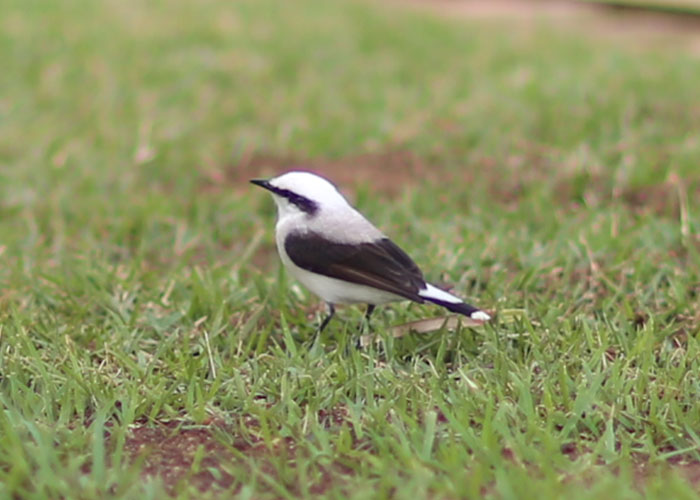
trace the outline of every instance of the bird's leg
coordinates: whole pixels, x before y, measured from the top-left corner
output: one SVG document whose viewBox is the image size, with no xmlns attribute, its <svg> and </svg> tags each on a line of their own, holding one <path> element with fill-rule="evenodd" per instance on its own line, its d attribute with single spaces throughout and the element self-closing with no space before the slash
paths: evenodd
<svg viewBox="0 0 700 500">
<path fill-rule="evenodd" d="M 326 327 L 334 315 L 335 313 L 335 309 L 333 304 L 331 303 L 327 303 L 328 310 L 328 314 L 324 319 L 318 329 L 318 333 L 320 334 Z"/>
<path fill-rule="evenodd" d="M 328 315 L 323 319 L 319 327 L 316 332 L 312 346 L 315 347 L 319 343 L 322 331 L 324 330 L 334 315 L 335 311 L 334 305 L 331 303 L 326 303 L 328 311 Z"/>
<path fill-rule="evenodd" d="M 375 309 L 375 304 L 368 304 L 364 317 L 360 326 L 359 331 L 360 335 L 358 337 L 356 344 L 356 349 L 362 349 L 362 335 L 365 331 L 369 332 L 371 331 L 370 324 L 370 318 Z"/>
<path fill-rule="evenodd" d="M 375 309 L 375 305 L 373 304 L 368 304 L 367 307 L 364 317 L 363 327 L 366 327 L 369 331 L 370 323 L 370 318 Z"/>
</svg>

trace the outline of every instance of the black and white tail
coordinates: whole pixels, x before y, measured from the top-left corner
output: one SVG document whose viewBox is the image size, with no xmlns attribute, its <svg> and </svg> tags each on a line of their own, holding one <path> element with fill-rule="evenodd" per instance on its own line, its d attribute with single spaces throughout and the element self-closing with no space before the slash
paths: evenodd
<svg viewBox="0 0 700 500">
<path fill-rule="evenodd" d="M 464 315 L 474 320 L 483 322 L 491 320 L 491 316 L 485 312 L 471 305 L 466 303 L 457 297 L 430 284 L 426 284 L 426 288 L 419 291 L 419 296 L 428 301 L 444 307 L 450 311 Z"/>
</svg>

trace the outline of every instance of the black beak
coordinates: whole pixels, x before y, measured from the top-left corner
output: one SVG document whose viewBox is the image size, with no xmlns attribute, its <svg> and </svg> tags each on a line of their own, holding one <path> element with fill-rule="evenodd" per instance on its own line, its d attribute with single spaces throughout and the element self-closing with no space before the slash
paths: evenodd
<svg viewBox="0 0 700 500">
<path fill-rule="evenodd" d="M 254 184 L 268 190 L 272 190 L 272 187 L 268 181 L 263 179 L 252 179 L 251 178 L 250 183 Z"/>
</svg>

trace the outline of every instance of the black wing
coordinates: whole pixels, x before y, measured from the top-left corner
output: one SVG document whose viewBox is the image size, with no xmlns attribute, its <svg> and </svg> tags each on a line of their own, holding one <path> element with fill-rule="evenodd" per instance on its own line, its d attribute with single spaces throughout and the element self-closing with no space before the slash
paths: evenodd
<svg viewBox="0 0 700 500">
<path fill-rule="evenodd" d="M 368 243 L 352 244 L 332 242 L 313 232 L 291 233 L 286 237 L 284 245 L 287 253 L 294 264 L 308 271 L 330 277 L 383 290 L 417 302 L 423 302 L 422 298 L 418 295 L 418 291 L 425 287 L 425 282 L 421 271 L 409 256 L 389 239 L 385 238 Z"/>
</svg>

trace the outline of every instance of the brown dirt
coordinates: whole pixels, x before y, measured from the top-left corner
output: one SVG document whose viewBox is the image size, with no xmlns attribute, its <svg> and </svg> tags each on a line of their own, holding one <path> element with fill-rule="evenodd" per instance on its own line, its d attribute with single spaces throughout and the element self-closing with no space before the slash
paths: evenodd
<svg viewBox="0 0 700 500">
<path fill-rule="evenodd" d="M 278 439 L 273 446 L 266 445 L 260 438 L 255 437 L 261 429 L 255 418 L 248 416 L 241 420 L 247 429 L 238 431 L 239 437 L 235 437 L 229 444 L 225 444 L 216 436 L 217 432 L 235 434 L 236 430 L 216 421 L 210 421 L 201 426 L 188 426 L 182 423 L 170 422 L 153 425 L 139 424 L 134 426 L 125 442 L 124 451 L 132 461 L 143 461 L 142 476 L 146 478 L 159 477 L 168 491 L 173 495 L 180 484 L 186 482 L 194 485 L 201 491 L 225 491 L 229 494 L 239 491 L 242 486 L 250 482 L 252 475 L 250 461 L 254 461 L 256 469 L 271 478 L 278 480 L 275 464 L 282 460 L 293 470 L 299 452 L 292 437 Z M 695 487 L 700 487 L 700 462 L 684 455 L 674 457 L 662 464 L 650 464 L 648 457 L 639 454 L 634 470 L 634 475 L 640 488 L 648 481 L 661 474 L 675 473 Z M 314 478 L 310 478 L 309 492 L 314 495 L 320 495 L 343 483 L 345 478 L 354 473 L 352 468 L 337 461 L 327 465 L 318 467 L 319 474 Z M 327 428 L 338 428 L 348 423 L 348 413 L 345 407 L 335 407 L 329 410 L 321 410 L 318 414 L 319 422 Z M 561 453 L 573 461 L 590 452 L 585 443 L 572 443 L 562 447 Z M 513 463 L 522 463 L 511 449 L 503 448 L 502 456 Z M 358 449 L 367 445 L 354 437 L 354 448 Z M 438 422 L 444 423 L 448 420 L 438 409 Z M 241 476 L 235 478 L 230 471 L 240 471 Z M 194 467 L 197 454 L 202 458 L 198 465 Z M 584 481 L 593 480 L 593 476 L 587 477 Z M 270 486 L 270 492 L 275 492 L 274 487 Z M 291 491 L 300 495 L 302 491 Z"/>
<path fill-rule="evenodd" d="M 187 482 L 201 491 L 237 491 L 250 481 L 253 472 L 249 465 L 249 460 L 254 460 L 256 469 L 269 477 L 277 478 L 276 468 L 272 461 L 278 462 L 280 458 L 286 458 L 290 469 L 298 458 L 295 442 L 291 437 L 279 439 L 271 447 L 255 436 L 261 427 L 255 418 L 248 416 L 242 420 L 248 427 L 244 433 L 246 437 L 236 437 L 228 446 L 215 436 L 217 432 L 236 433 L 235 429 L 225 426 L 220 422 L 213 421 L 201 426 L 189 426 L 179 422 L 160 423 L 155 425 L 138 424 L 133 427 L 124 443 L 124 451 L 131 461 L 143 461 L 142 474 L 144 478 L 160 478 L 169 493 L 174 494 L 180 484 Z M 316 478 L 309 478 L 308 489 L 312 494 L 320 494 L 343 482 L 343 477 L 352 474 L 352 469 L 338 462 L 327 466 L 317 466 L 320 473 Z M 319 420 L 326 428 L 346 423 L 347 412 L 342 408 L 319 412 Z M 230 471 L 240 471 L 241 475 L 235 478 Z M 198 455 L 202 458 L 195 464 Z"/>
<path fill-rule="evenodd" d="M 547 183 L 552 183 L 552 198 L 557 205 L 566 209 L 575 209 L 583 203 L 589 204 L 620 203 L 639 215 L 650 214 L 678 218 L 680 209 L 678 185 L 670 180 L 661 184 L 642 186 L 615 186 L 612 177 L 596 170 L 590 173 L 558 167 L 550 152 L 531 144 L 523 144 L 519 149 L 500 163 L 488 157 L 474 159 L 473 163 L 447 168 L 420 157 L 410 151 L 393 151 L 369 153 L 334 159 L 307 159 L 263 153 L 252 154 L 237 164 L 203 172 L 200 188 L 206 192 L 216 192 L 226 189 L 241 191 L 249 189 L 248 181 L 253 178 L 267 178 L 290 170 L 299 169 L 315 172 L 332 180 L 347 194 L 353 195 L 355 190 L 360 187 L 391 197 L 399 195 L 407 188 L 418 187 L 422 189 L 440 184 L 471 185 L 486 189 L 491 201 L 517 209 L 520 200 L 529 188 Z M 695 182 L 680 186 L 693 199 L 700 196 L 700 184 Z"/>
<path fill-rule="evenodd" d="M 436 182 L 441 169 L 421 159 L 416 155 L 407 151 L 388 151 L 379 153 L 368 153 L 336 159 L 302 159 L 291 156 L 284 156 L 261 153 L 256 153 L 244 158 L 237 164 L 206 172 L 201 187 L 206 191 L 216 191 L 224 187 L 231 187 L 248 190 L 248 180 L 255 178 L 266 178 L 291 170 L 303 170 L 313 172 L 333 180 L 335 184 L 345 189 L 364 185 L 374 191 L 392 195 L 398 194 L 408 185 L 427 181 Z"/>
<path fill-rule="evenodd" d="M 647 11 L 640 9 L 623 9 L 582 1 L 550 0 L 529 1 L 525 0 L 389 0 L 398 5 L 402 4 L 417 8 L 430 9 L 437 14 L 473 20 L 501 22 L 501 21 L 516 22 L 520 28 L 537 28 L 543 25 L 550 25 L 559 29 L 581 33 L 586 36 L 600 37 L 647 48 L 661 44 L 674 46 L 694 55 L 700 56 L 700 17 Z"/>
<path fill-rule="evenodd" d="M 166 488 L 172 492 L 177 484 L 185 480 L 194 485 L 201 491 L 218 488 L 229 489 L 236 479 L 222 469 L 222 464 L 235 460 L 230 450 L 214 438 L 210 429 L 202 428 L 179 429 L 175 424 L 165 424 L 153 427 L 139 426 L 133 428 L 124 445 L 124 452 L 133 459 L 144 459 L 142 473 L 145 478 L 159 476 Z M 203 448 L 203 457 L 197 471 L 192 470 L 197 450 Z M 215 476 L 212 470 L 218 470 L 219 476 Z M 246 447 L 241 445 L 241 450 Z"/>
</svg>

